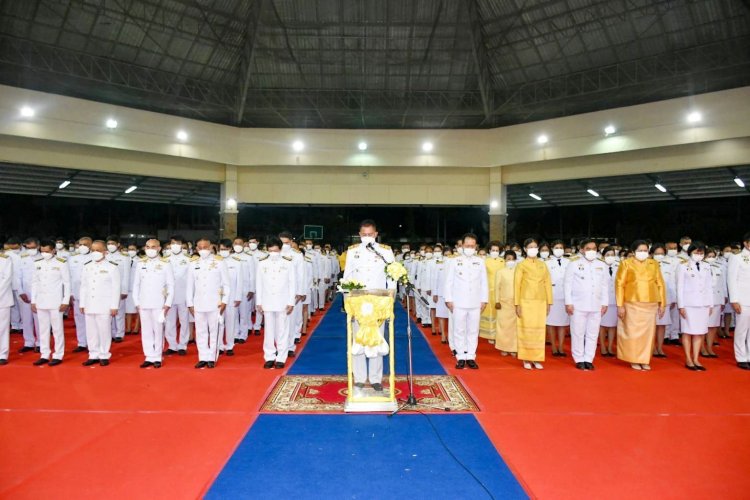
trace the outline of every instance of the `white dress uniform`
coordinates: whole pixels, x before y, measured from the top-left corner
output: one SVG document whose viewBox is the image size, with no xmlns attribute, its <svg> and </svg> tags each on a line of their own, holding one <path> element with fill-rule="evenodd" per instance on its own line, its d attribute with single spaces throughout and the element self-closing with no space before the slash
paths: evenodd
<svg viewBox="0 0 750 500">
<path fill-rule="evenodd" d="M 722 316 L 728 295 L 727 289 L 726 268 L 722 263 L 716 261 L 706 264 L 709 264 L 712 277 L 713 307 L 709 320 L 709 328 L 717 328 L 721 326 Z"/>
<path fill-rule="evenodd" d="M 39 328 L 41 358 L 49 359 L 51 354 L 50 345 L 50 329 L 54 337 L 54 359 L 62 360 L 64 355 L 65 343 L 63 321 L 63 313 L 59 310 L 62 305 L 67 306 L 70 301 L 70 274 L 65 258 L 53 257 L 49 259 L 36 259 L 32 283 L 31 297 L 32 305 L 36 305 Z"/>
<path fill-rule="evenodd" d="M 232 259 L 240 259 L 243 265 L 242 278 L 242 294 L 239 312 L 235 321 L 236 338 L 246 340 L 250 329 L 251 317 L 251 303 L 252 299 L 247 299 L 248 293 L 255 293 L 255 283 L 256 263 L 255 259 L 251 256 L 242 252 L 234 252 L 231 256 Z"/>
<path fill-rule="evenodd" d="M 597 259 L 590 261 L 583 257 L 577 256 L 570 259 L 564 277 L 564 287 L 565 305 L 572 305 L 574 310 L 571 320 L 571 347 L 573 359 L 577 363 L 592 363 L 595 356 L 602 316 L 601 309 L 609 306 L 609 292 L 611 280 L 609 274 L 609 266 L 602 261 Z"/>
<path fill-rule="evenodd" d="M 444 294 L 444 284 L 447 273 L 447 259 L 440 255 L 435 262 L 435 266 L 432 275 L 431 292 L 432 290 L 432 302 L 435 306 L 436 312 L 436 318 L 449 318 L 449 311 L 445 303 Z"/>
<path fill-rule="evenodd" d="M 196 256 L 192 257 L 187 273 L 186 298 L 186 306 L 194 308 L 196 342 L 198 349 L 199 361 L 214 362 L 218 354 L 217 348 L 219 308 L 220 304 L 228 304 L 230 297 L 230 281 L 225 264 L 220 256 L 210 255 L 204 258 Z"/>
<path fill-rule="evenodd" d="M 292 248 L 284 249 L 282 246 L 281 256 L 290 257 L 294 266 L 295 276 L 296 295 L 302 296 L 306 295 L 304 275 L 305 271 L 304 258 L 301 252 Z M 296 345 L 294 340 L 301 337 L 302 315 L 302 301 L 295 303 L 294 310 L 290 317 L 287 325 L 289 330 L 289 342 L 288 351 L 296 352 Z"/>
<path fill-rule="evenodd" d="M 426 317 L 423 321 L 423 325 L 427 326 L 431 324 L 431 310 L 435 308 L 435 305 L 432 300 L 432 295 L 433 275 L 435 272 L 435 260 L 433 256 L 432 258 L 425 259 L 423 267 L 421 280 L 422 296 L 427 303 L 425 306 L 425 313 Z"/>
<path fill-rule="evenodd" d="M 608 284 L 608 308 L 606 312 L 602 317 L 600 326 L 602 327 L 611 328 L 616 327 L 618 319 L 617 314 L 618 310 L 616 302 L 615 289 L 615 280 L 619 266 L 619 264 L 616 260 L 612 265 L 605 264 L 607 268 Z"/>
<path fill-rule="evenodd" d="M 690 335 L 703 335 L 707 333 L 710 310 L 713 305 L 712 277 L 709 263 L 701 262 L 695 262 L 691 260 L 680 265 L 677 272 L 677 309 L 685 309 L 687 317 L 682 320 L 682 333 Z"/>
<path fill-rule="evenodd" d="M 108 360 L 111 356 L 110 350 L 112 338 L 111 333 L 111 310 L 118 310 L 121 304 L 120 296 L 122 292 L 121 281 L 121 274 L 116 263 L 103 259 L 97 262 L 91 260 L 84 265 L 81 279 L 79 305 L 84 310 L 89 359 L 94 360 Z"/>
<path fill-rule="evenodd" d="M 7 360 L 9 356 L 9 336 L 11 317 L 11 310 L 14 305 L 14 295 L 20 285 L 18 273 L 14 272 L 14 259 L 7 253 L 0 250 L 0 360 Z"/>
<path fill-rule="evenodd" d="M 570 260 L 564 257 L 559 257 L 550 256 L 546 262 L 551 278 L 553 294 L 553 302 L 546 320 L 546 325 L 560 327 L 569 326 L 570 322 L 570 318 L 567 314 L 565 308 L 565 303 L 564 280 L 566 268 Z"/>
<path fill-rule="evenodd" d="M 321 278 L 318 284 L 318 309 L 322 311 L 325 307 L 326 301 L 326 293 L 331 281 L 331 274 L 332 272 L 330 259 L 318 252 L 316 252 L 317 262 Z"/>
<path fill-rule="evenodd" d="M 219 347 L 222 352 L 234 349 L 235 339 L 240 337 L 240 323 L 239 314 L 243 296 L 246 297 L 246 292 L 248 284 L 248 278 L 246 278 L 247 268 L 245 261 L 235 255 L 222 258 L 227 270 L 229 281 L 229 299 L 223 315 L 223 325 L 219 324 Z M 235 306 L 235 302 L 240 302 L 240 306 Z"/>
<path fill-rule="evenodd" d="M 136 305 L 133 298 L 133 290 L 137 267 L 137 266 L 141 259 L 136 256 L 132 257 L 128 254 L 130 258 L 129 281 L 128 292 L 128 296 L 125 302 L 125 314 L 136 314 L 137 312 Z"/>
<path fill-rule="evenodd" d="M 251 314 L 254 310 L 255 317 L 253 322 L 249 324 L 254 331 L 259 332 L 262 326 L 263 322 L 263 314 L 257 312 L 255 306 L 257 302 L 254 296 L 249 303 Z M 250 250 L 248 255 L 253 256 L 253 263 L 256 270 L 256 276 L 257 274 L 257 268 L 259 260 L 264 257 L 268 255 L 268 254 L 257 249 L 255 250 Z"/>
<path fill-rule="evenodd" d="M 671 305 L 666 311 L 665 316 L 669 315 L 670 317 L 668 325 L 665 334 L 665 338 L 673 340 L 677 340 L 682 332 L 681 327 L 682 319 L 679 313 L 679 308 L 677 307 L 671 308 Z M 674 270 L 674 283 L 673 283 L 675 295 L 674 303 L 676 304 L 676 284 L 677 274 L 679 266 L 687 262 L 690 260 L 681 254 L 673 257 L 667 256 L 664 261 L 670 260 Z M 666 320 L 662 319 L 662 323 Z M 666 288 L 669 288 L 668 283 Z"/>
<path fill-rule="evenodd" d="M 12 260 L 16 280 L 19 285 L 14 291 L 14 303 L 11 309 L 10 316 L 11 314 L 11 328 L 14 330 L 22 330 L 22 323 L 19 305 L 21 301 L 18 295 L 20 292 L 20 267 L 21 263 L 20 258 L 20 250 L 9 250 L 4 253 Z"/>
<path fill-rule="evenodd" d="M 386 277 L 385 270 L 386 262 L 390 263 L 395 261 L 393 253 L 389 246 L 373 243 L 374 250 L 368 249 L 364 243 L 349 246 L 347 252 L 343 280 L 355 280 L 365 285 L 365 289 L 390 289 L 395 288 L 395 283 Z M 382 384 L 383 368 L 383 355 L 377 355 L 369 359 L 363 354 L 353 355 L 353 374 L 355 383 L 363 384 L 367 382 L 368 377 L 371 384 Z M 354 332 L 359 331 L 356 321 L 353 325 Z M 381 334 L 384 330 L 385 323 L 381 327 Z"/>
<path fill-rule="evenodd" d="M 126 252 L 120 251 L 108 253 L 106 259 L 117 264 L 120 275 L 121 295 L 127 295 L 129 291 L 130 281 L 130 265 L 132 260 Z M 124 337 L 125 327 L 125 311 L 126 309 L 125 298 L 120 303 L 116 317 L 112 318 L 112 339 L 120 339 Z"/>
<path fill-rule="evenodd" d="M 189 318 L 190 314 L 186 302 L 187 278 L 190 265 L 190 257 L 183 251 L 177 254 L 170 252 L 168 257 L 174 277 L 174 293 L 172 305 L 167 315 L 165 326 L 165 337 L 168 349 L 175 351 L 186 351 L 189 340 Z M 178 334 L 177 325 L 179 319 L 179 336 Z"/>
<path fill-rule="evenodd" d="M 20 255 L 20 266 L 19 270 L 20 282 L 18 306 L 21 317 L 24 343 L 24 347 L 39 347 L 39 342 L 38 332 L 39 332 L 38 316 L 32 312 L 30 300 L 35 261 L 38 257 L 38 253 L 33 256 L 27 253 Z M 23 294 L 28 298 L 30 302 L 26 302 L 19 296 Z"/>
<path fill-rule="evenodd" d="M 305 251 L 304 256 L 305 265 L 304 288 L 308 291 L 302 305 L 308 305 L 309 313 L 311 314 L 318 309 L 318 298 L 317 287 L 320 277 L 318 264 L 314 253 L 311 249 L 310 251 Z"/>
<path fill-rule="evenodd" d="M 489 298 L 486 266 L 481 258 L 475 255 L 470 257 L 463 255 L 458 256 L 448 269 L 444 289 L 445 302 L 453 304 L 454 338 L 453 342 L 457 353 L 456 357 L 459 361 L 476 360 L 481 310 L 481 303 L 487 303 Z"/>
<path fill-rule="evenodd" d="M 80 310 L 80 289 L 81 281 L 84 265 L 92 260 L 90 254 L 75 254 L 67 261 L 69 269 L 71 282 L 71 296 L 73 299 L 73 315 L 76 329 L 77 345 L 83 347 L 87 347 L 86 326 L 86 321 L 85 316 Z"/>
<path fill-rule="evenodd" d="M 672 323 L 672 305 L 677 303 L 676 281 L 679 262 L 665 257 L 659 264 L 662 275 L 666 288 L 666 297 L 667 305 L 665 306 L 667 311 L 660 319 L 657 314 L 656 323 L 657 326 L 670 326 Z M 667 330 L 678 331 L 674 329 L 668 328 L 665 331 L 665 338 L 673 338 L 669 335 L 674 335 L 677 339 L 677 333 L 666 335 Z"/>
<path fill-rule="evenodd" d="M 164 339 L 164 333 L 166 318 L 163 312 L 164 307 L 171 307 L 174 297 L 175 285 L 172 267 L 167 257 L 143 257 L 135 261 L 134 267 L 133 302 L 138 309 L 141 322 L 141 338 L 144 355 L 147 362 L 162 362 Z"/>
<path fill-rule="evenodd" d="M 288 357 L 289 335 L 290 331 L 287 324 L 292 317 L 286 313 L 286 307 L 295 305 L 298 286 L 296 282 L 296 274 L 292 257 L 279 255 L 273 256 L 267 255 L 259 260 L 257 272 L 256 295 L 256 303 L 264 310 L 265 324 L 263 347 L 265 362 L 274 361 L 280 363 L 285 363 Z"/>
<path fill-rule="evenodd" d="M 730 303 L 738 303 L 741 307 L 741 314 L 736 314 L 735 321 L 734 342 L 735 358 L 738 363 L 745 363 L 750 362 L 750 250 L 744 248 L 741 253 L 730 258 L 728 267 L 727 280 Z"/>
</svg>

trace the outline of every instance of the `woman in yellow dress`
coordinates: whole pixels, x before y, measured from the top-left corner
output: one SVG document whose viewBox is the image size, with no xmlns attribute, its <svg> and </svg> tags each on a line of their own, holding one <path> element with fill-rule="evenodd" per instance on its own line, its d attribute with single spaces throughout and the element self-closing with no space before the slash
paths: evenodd
<svg viewBox="0 0 750 500">
<path fill-rule="evenodd" d="M 524 243 L 526 258 L 516 266 L 514 281 L 514 299 L 517 318 L 518 359 L 522 360 L 525 369 L 543 369 L 542 363 L 545 358 L 546 318 L 553 300 L 551 278 L 546 264 L 538 258 L 539 243 L 535 238 L 529 238 Z"/>
<path fill-rule="evenodd" d="M 630 363 L 634 370 L 649 370 L 656 329 L 656 318 L 664 316 L 666 301 L 666 288 L 658 262 L 649 258 L 648 244 L 642 240 L 636 240 L 631 247 L 633 255 L 620 263 L 615 282 L 615 292 L 618 309 L 617 346 L 617 358 Z"/>
<path fill-rule="evenodd" d="M 488 246 L 488 255 L 484 261 L 486 269 L 489 288 L 489 300 L 488 304 L 495 304 L 495 290 L 493 286 L 497 272 L 505 266 L 505 261 L 500 255 L 501 244 L 496 241 L 491 241 Z M 497 312 L 495 308 L 491 306 L 485 308 L 482 312 L 480 319 L 480 324 L 479 337 L 487 339 L 491 343 L 495 342 L 496 330 L 496 316 Z"/>
<path fill-rule="evenodd" d="M 514 285 L 515 268 L 518 263 L 516 253 L 509 249 L 504 255 L 505 265 L 496 272 L 494 286 L 494 307 L 497 313 L 496 320 L 495 348 L 500 350 L 502 356 L 512 355 L 516 356 L 518 343 L 517 334 L 517 320 L 514 299 L 515 283 Z"/>
</svg>

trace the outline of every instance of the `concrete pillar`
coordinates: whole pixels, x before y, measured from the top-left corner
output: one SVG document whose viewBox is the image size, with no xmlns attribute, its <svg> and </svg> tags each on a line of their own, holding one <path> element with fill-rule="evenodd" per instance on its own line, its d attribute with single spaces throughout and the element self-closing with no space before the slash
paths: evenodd
<svg viewBox="0 0 750 500">
<path fill-rule="evenodd" d="M 490 191 L 489 213 L 489 219 L 490 239 L 499 241 L 503 243 L 507 243 L 507 227 L 506 223 L 507 217 L 507 189 L 502 180 L 502 166 L 490 167 L 489 180 Z"/>
<path fill-rule="evenodd" d="M 238 215 L 237 194 L 237 166 L 233 165 L 225 165 L 225 180 L 221 187 L 221 196 L 220 205 L 221 225 L 218 237 L 232 239 L 236 237 L 238 233 Z"/>
</svg>

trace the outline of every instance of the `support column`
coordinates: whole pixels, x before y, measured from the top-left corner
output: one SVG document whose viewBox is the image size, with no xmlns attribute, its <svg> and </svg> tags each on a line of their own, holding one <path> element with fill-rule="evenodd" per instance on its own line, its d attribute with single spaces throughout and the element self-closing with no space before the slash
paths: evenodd
<svg viewBox="0 0 750 500">
<path fill-rule="evenodd" d="M 507 243 L 507 188 L 502 182 L 502 166 L 490 167 L 489 191 L 490 193 L 489 227 L 490 239 L 499 241 L 503 243 Z"/>
<path fill-rule="evenodd" d="M 221 187 L 221 197 L 220 204 L 221 208 L 220 212 L 221 226 L 219 230 L 219 238 L 223 238 L 234 239 L 238 233 L 238 227 L 237 180 L 237 166 L 233 165 L 225 165 L 225 180 Z"/>
</svg>

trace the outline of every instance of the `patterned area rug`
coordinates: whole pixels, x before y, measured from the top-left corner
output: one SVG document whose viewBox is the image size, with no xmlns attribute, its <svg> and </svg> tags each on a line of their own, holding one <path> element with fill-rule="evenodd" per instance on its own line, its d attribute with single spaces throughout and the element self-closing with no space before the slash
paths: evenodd
<svg viewBox="0 0 750 500">
<path fill-rule="evenodd" d="M 278 413 L 296 412 L 311 413 L 339 413 L 344 411 L 344 404 L 348 391 L 346 376 L 322 376 L 295 375 L 282 377 L 262 406 L 261 412 Z M 425 412 L 445 412 L 446 407 L 450 412 L 476 412 L 480 409 L 458 380 L 452 376 L 440 375 L 414 376 L 414 392 L 418 402 L 435 408 L 420 406 L 416 411 Z M 397 400 L 405 400 L 408 394 L 408 384 L 405 376 L 397 376 L 395 387 Z"/>
</svg>

